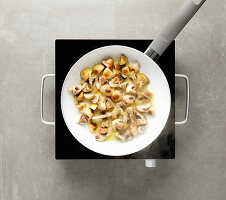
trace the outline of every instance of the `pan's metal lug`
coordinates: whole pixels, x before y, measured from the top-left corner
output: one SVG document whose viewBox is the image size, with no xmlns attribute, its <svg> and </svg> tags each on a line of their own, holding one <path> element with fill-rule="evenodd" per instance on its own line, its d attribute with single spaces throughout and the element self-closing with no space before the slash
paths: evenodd
<svg viewBox="0 0 226 200">
<path fill-rule="evenodd" d="M 185 119 L 183 121 L 175 122 L 176 125 L 183 124 L 185 124 L 188 120 L 189 113 L 190 99 L 190 84 L 189 80 L 187 76 L 183 74 L 175 74 L 176 79 L 177 78 L 181 78 L 185 79 L 186 83 L 186 106 Z"/>
<path fill-rule="evenodd" d="M 41 88 L 40 103 L 40 116 L 42 123 L 49 125 L 55 125 L 55 122 L 51 122 L 44 120 L 43 115 L 43 98 L 44 86 L 44 82 L 46 78 L 51 77 L 55 77 L 55 74 L 47 74 L 43 76 L 42 79 L 41 84 Z"/>
<path fill-rule="evenodd" d="M 145 167 L 152 168 L 156 167 L 156 160 L 154 159 L 145 159 Z"/>
<path fill-rule="evenodd" d="M 144 53 L 145 54 L 151 58 L 152 60 L 157 61 L 160 56 L 158 53 L 149 47 Z"/>
</svg>

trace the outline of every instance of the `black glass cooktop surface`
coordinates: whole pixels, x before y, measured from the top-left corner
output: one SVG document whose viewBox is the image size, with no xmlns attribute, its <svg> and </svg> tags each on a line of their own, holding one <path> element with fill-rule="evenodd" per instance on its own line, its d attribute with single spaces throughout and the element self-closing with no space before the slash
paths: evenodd
<svg viewBox="0 0 226 200">
<path fill-rule="evenodd" d="M 175 156 L 175 42 L 173 42 L 159 59 L 157 63 L 161 68 L 167 78 L 171 92 L 171 109 L 168 121 L 164 129 L 157 139 L 150 145 L 138 152 L 124 156 L 107 156 L 96 153 L 88 149 L 77 141 L 69 131 L 64 121 L 61 110 L 60 99 L 62 86 L 67 73 L 77 60 L 90 51 L 103 46 L 110 45 L 122 45 L 134 48 L 144 52 L 152 41 L 153 40 L 106 40 L 74 39 L 57 39 L 55 42 L 55 72 L 56 76 L 55 83 L 55 97 L 56 101 L 55 112 L 55 155 L 56 159 L 173 159 Z"/>
</svg>

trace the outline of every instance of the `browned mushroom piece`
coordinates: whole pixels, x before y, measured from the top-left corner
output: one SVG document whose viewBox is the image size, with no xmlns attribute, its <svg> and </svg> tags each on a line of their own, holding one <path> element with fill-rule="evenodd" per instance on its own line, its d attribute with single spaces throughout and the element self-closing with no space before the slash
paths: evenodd
<svg viewBox="0 0 226 200">
<path fill-rule="evenodd" d="M 139 73 L 137 77 L 137 85 L 138 89 L 142 89 L 145 85 L 149 84 L 150 82 L 149 78 L 144 74 L 143 73 Z"/>
<path fill-rule="evenodd" d="M 82 85 L 80 84 L 78 85 L 77 86 L 68 88 L 68 91 L 73 91 L 71 92 L 75 95 L 77 95 L 81 92 L 82 88 Z"/>
<path fill-rule="evenodd" d="M 92 100 L 91 98 L 91 102 L 94 104 L 97 104 L 99 100 L 99 95 L 95 94 L 93 98 Z"/>
<path fill-rule="evenodd" d="M 85 115 L 83 114 L 82 114 L 79 119 L 78 124 L 83 124 L 87 123 L 87 119 Z"/>
<path fill-rule="evenodd" d="M 101 94 L 100 99 L 98 103 L 98 107 L 100 111 L 105 111 L 106 110 L 106 106 L 105 101 L 106 103 L 106 97 L 102 95 Z"/>
<path fill-rule="evenodd" d="M 114 105 L 111 99 L 107 97 L 106 100 L 106 104 L 105 102 L 106 108 L 106 110 L 110 110 L 110 109 L 114 108 Z"/>
<path fill-rule="evenodd" d="M 107 79 L 112 79 L 114 77 L 114 73 L 108 68 L 104 68 L 106 69 L 104 70 L 103 74 L 106 78 Z"/>
<path fill-rule="evenodd" d="M 124 127 L 125 129 L 128 128 L 129 124 L 130 124 L 130 120 L 129 115 L 127 112 L 123 112 L 123 116 L 122 114 L 123 118 Z"/>
<path fill-rule="evenodd" d="M 134 83 L 136 81 L 137 77 L 136 73 L 133 71 L 132 71 L 129 76 L 129 77 Z"/>
<path fill-rule="evenodd" d="M 102 62 L 107 68 L 112 69 L 114 64 L 114 60 L 110 58 L 106 60 L 103 60 Z"/>
<path fill-rule="evenodd" d="M 114 119 L 118 118 L 118 117 L 120 114 L 120 112 L 118 108 L 114 109 L 111 113 L 112 113 L 112 118 Z"/>
<path fill-rule="evenodd" d="M 121 83 L 119 87 L 123 90 L 126 90 L 126 88 L 129 83 L 128 82 L 125 82 Z"/>
<path fill-rule="evenodd" d="M 112 116 L 112 113 L 108 112 L 106 114 L 94 116 L 93 117 L 93 118 L 91 119 L 96 120 L 107 118 Z"/>
<path fill-rule="evenodd" d="M 84 97 L 89 100 L 93 99 L 94 95 L 94 93 L 92 92 L 88 92 L 90 93 L 84 93 Z"/>
<path fill-rule="evenodd" d="M 143 98 L 150 99 L 153 95 L 153 93 L 147 90 L 146 91 L 138 93 L 138 98 Z"/>
<path fill-rule="evenodd" d="M 121 102 L 116 103 L 116 107 L 118 108 L 122 108 L 123 110 L 127 108 L 125 107 L 127 107 L 125 103 L 121 101 Z"/>
<path fill-rule="evenodd" d="M 97 128 L 97 124 L 95 123 L 91 120 L 90 121 L 89 126 L 92 132 L 94 132 Z"/>
<path fill-rule="evenodd" d="M 97 108 L 97 104 L 92 104 L 89 106 L 91 110 L 95 111 Z"/>
<path fill-rule="evenodd" d="M 150 107 L 151 107 L 151 103 L 147 103 L 147 104 L 136 105 L 136 109 L 140 112 L 148 112 Z"/>
<path fill-rule="evenodd" d="M 93 113 L 89 107 L 84 107 L 81 111 L 81 113 L 85 115 L 88 120 L 92 118 L 93 117 Z"/>
<path fill-rule="evenodd" d="M 79 92 L 81 93 L 77 96 L 76 100 L 78 101 L 82 101 L 84 98 L 84 93 L 83 92 Z"/>
<path fill-rule="evenodd" d="M 123 121 L 120 119 L 116 119 L 112 121 L 112 128 L 115 130 L 120 131 L 125 129 Z"/>
<path fill-rule="evenodd" d="M 102 142 L 100 141 L 104 141 L 106 137 L 103 135 L 98 134 L 98 135 L 95 136 L 95 138 L 96 140 Z"/>
<path fill-rule="evenodd" d="M 86 108 L 86 104 L 82 102 L 81 102 L 75 107 L 79 108 L 77 109 L 81 111 L 85 106 Z"/>
<path fill-rule="evenodd" d="M 134 113 L 136 121 L 137 126 L 147 125 L 146 124 L 148 123 L 146 117 L 140 112 L 135 110 Z"/>
<path fill-rule="evenodd" d="M 90 68 L 86 68 L 82 70 L 80 74 L 81 78 L 85 81 L 87 81 L 91 74 L 92 70 Z"/>
<path fill-rule="evenodd" d="M 117 139 L 124 141 L 126 140 L 126 137 L 121 133 L 117 131 L 115 131 L 114 134 Z"/>
<path fill-rule="evenodd" d="M 92 91 L 92 89 L 87 82 L 85 82 L 82 87 L 84 88 L 82 88 L 83 92 L 87 92 L 85 93 L 90 92 Z"/>
<path fill-rule="evenodd" d="M 98 128 L 98 132 L 101 136 L 102 135 L 106 136 L 108 132 L 108 128 Z"/>
<path fill-rule="evenodd" d="M 155 108 L 151 106 L 148 110 L 148 114 L 153 115 L 155 114 Z"/>
<path fill-rule="evenodd" d="M 136 122 L 136 117 L 135 116 L 133 107 L 128 107 L 126 110 L 126 111 L 129 115 L 129 119 L 130 118 L 132 124 L 135 124 Z"/>
<path fill-rule="evenodd" d="M 136 95 L 137 93 L 136 89 L 136 85 L 132 83 L 128 83 L 130 84 L 126 87 L 126 93 L 129 94 Z"/>
<path fill-rule="evenodd" d="M 125 95 L 124 94 L 123 99 L 127 105 L 129 105 L 133 104 L 135 100 L 135 96 L 133 95 Z"/>
<path fill-rule="evenodd" d="M 101 124 L 101 127 L 104 128 L 108 128 L 109 126 L 109 120 L 108 119 L 104 119 Z"/>
<path fill-rule="evenodd" d="M 111 97 L 113 101 L 117 102 L 121 100 L 122 94 L 120 90 L 116 90 L 112 93 Z"/>
<path fill-rule="evenodd" d="M 139 63 L 135 63 L 129 66 L 129 68 L 130 70 L 136 73 L 139 72 L 140 66 L 140 64 Z"/>
<path fill-rule="evenodd" d="M 109 84 L 112 88 L 119 87 L 120 83 L 120 81 L 119 77 L 114 77 L 109 83 Z"/>
<path fill-rule="evenodd" d="M 101 76 L 100 78 L 99 76 L 99 83 L 100 87 L 105 84 L 107 80 L 105 76 Z"/>
<path fill-rule="evenodd" d="M 93 73 L 95 73 L 97 75 L 99 75 L 105 67 L 103 67 L 105 66 L 101 64 L 97 64 L 93 66 L 93 71 L 92 69 Z"/>
<path fill-rule="evenodd" d="M 130 75 L 129 67 L 127 66 L 126 66 L 122 68 L 122 74 L 127 75 L 127 76 Z"/>
<path fill-rule="evenodd" d="M 107 96 L 111 96 L 113 92 L 113 88 L 112 88 L 107 84 L 103 85 L 100 89 L 100 91 L 103 95 Z"/>
<path fill-rule="evenodd" d="M 126 56 L 123 54 L 121 54 L 120 59 L 119 65 L 120 64 L 121 65 L 125 65 L 126 64 L 128 60 Z"/>
</svg>

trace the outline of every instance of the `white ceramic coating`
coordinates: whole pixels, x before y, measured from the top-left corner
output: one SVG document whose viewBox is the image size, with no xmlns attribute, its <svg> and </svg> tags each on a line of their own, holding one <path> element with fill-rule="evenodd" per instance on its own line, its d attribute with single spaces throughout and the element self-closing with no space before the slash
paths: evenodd
<svg viewBox="0 0 226 200">
<path fill-rule="evenodd" d="M 63 117 L 68 128 L 74 137 L 82 144 L 89 149 L 95 152 L 106 155 L 117 156 L 127 155 L 141 150 L 149 145 L 159 136 L 167 121 L 169 115 L 171 104 L 171 96 L 169 86 L 166 78 L 163 72 L 155 62 L 143 53 L 135 49 L 129 47 L 117 45 L 113 45 L 111 46 L 105 46 L 94 50 L 86 54 L 77 61 L 72 67 L 65 78 L 61 93 L 61 106 Z M 75 106 L 73 96 L 67 89 L 69 87 L 77 84 L 80 79 L 80 71 L 84 68 L 91 67 L 105 58 L 111 57 L 118 60 L 121 54 L 125 54 L 128 58 L 130 63 L 136 62 L 140 63 L 140 71 L 144 73 L 149 77 L 151 82 L 148 88 L 154 90 L 156 102 L 155 103 L 156 112 L 154 116 L 146 116 L 148 120 L 148 124 L 144 133 L 137 136 L 132 140 L 127 142 L 115 141 L 108 141 L 100 142 L 96 141 L 94 135 L 89 130 L 88 125 L 80 125 L 76 123 L 80 117 L 80 113 Z"/>
</svg>

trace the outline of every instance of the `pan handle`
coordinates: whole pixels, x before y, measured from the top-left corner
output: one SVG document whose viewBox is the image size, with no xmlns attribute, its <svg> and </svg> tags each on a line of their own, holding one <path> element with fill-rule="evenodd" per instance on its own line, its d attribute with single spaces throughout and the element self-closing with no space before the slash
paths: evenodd
<svg viewBox="0 0 226 200">
<path fill-rule="evenodd" d="M 190 85 L 189 80 L 187 76 L 183 74 L 175 74 L 176 79 L 177 78 L 181 78 L 185 79 L 186 83 L 186 106 L 185 117 L 183 121 L 181 121 L 175 122 L 176 125 L 185 124 L 187 122 L 189 113 L 190 97 Z"/>
<path fill-rule="evenodd" d="M 181 31 L 194 15 L 203 4 L 206 0 L 186 0 L 183 4 L 173 17 L 169 23 L 165 26 L 161 33 L 157 36 L 149 46 L 145 52 L 145 54 L 149 56 L 151 58 L 156 61 L 162 54 Z"/>
<path fill-rule="evenodd" d="M 41 120 L 44 124 L 51 125 L 55 125 L 55 122 L 51 122 L 44 120 L 43 115 L 43 99 L 44 83 L 46 78 L 51 77 L 55 77 L 55 74 L 47 74 L 43 76 L 41 82 L 41 87 L 40 102 L 40 114 Z"/>
</svg>

